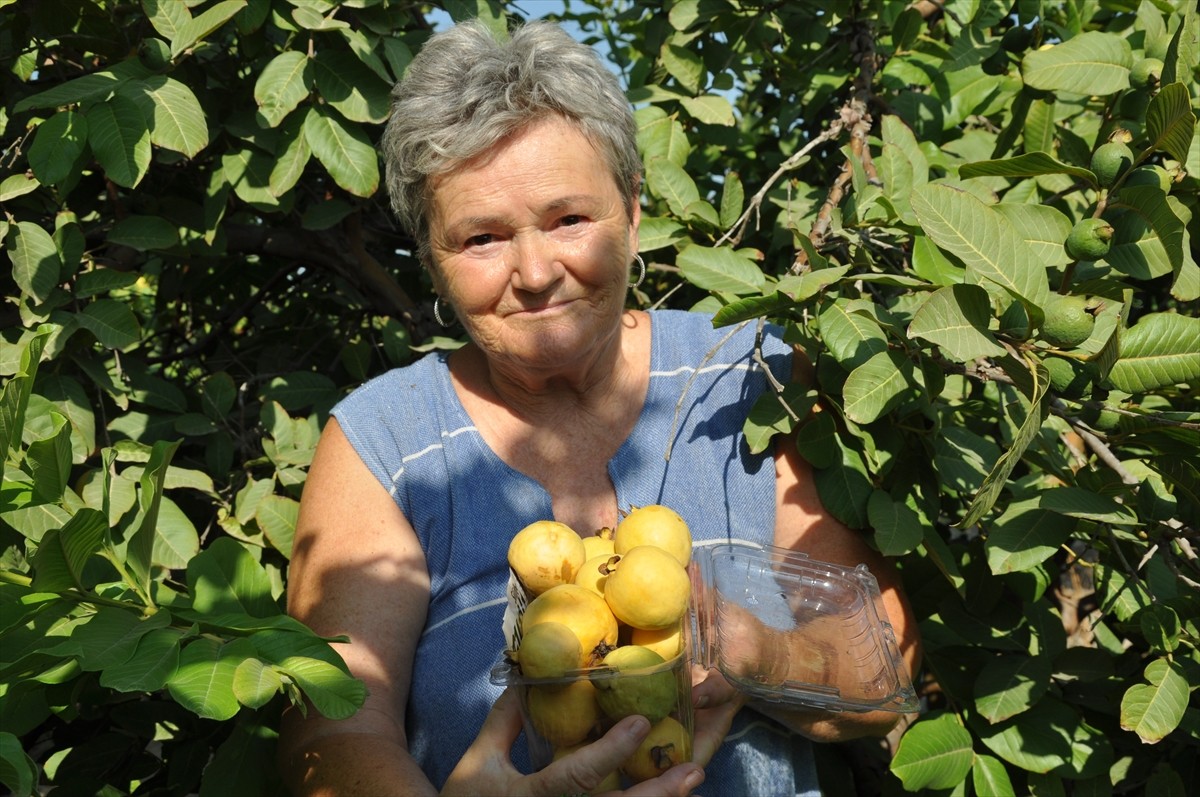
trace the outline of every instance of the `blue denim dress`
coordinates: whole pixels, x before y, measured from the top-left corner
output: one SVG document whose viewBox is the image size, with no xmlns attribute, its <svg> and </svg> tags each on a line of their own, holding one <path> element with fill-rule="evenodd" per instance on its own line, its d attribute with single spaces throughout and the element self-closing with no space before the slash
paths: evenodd
<svg viewBox="0 0 1200 797">
<path fill-rule="evenodd" d="M 476 734 L 501 689 L 488 678 L 506 644 L 502 629 L 508 571 L 506 556 L 509 538 L 530 522 L 553 517 L 550 497 L 540 484 L 506 465 L 484 442 L 456 396 L 443 352 L 376 377 L 350 394 L 333 411 L 351 444 L 412 523 L 425 552 L 431 583 L 428 618 L 416 652 L 406 722 L 410 751 L 434 785 L 440 788 Z M 621 508 L 660 503 L 678 511 L 688 523 L 697 546 L 732 539 L 767 545 L 772 542 L 775 510 L 775 469 L 771 454 L 751 455 L 741 430 L 749 409 L 769 384 L 753 357 L 755 326 L 750 323 L 725 341 L 730 329 L 714 329 L 708 315 L 674 310 L 651 311 L 652 356 L 649 388 L 640 418 L 607 467 Z M 707 767 L 702 795 L 760 797 L 819 794 L 810 743 L 748 707 L 739 713 L 723 746 Z M 778 328 L 768 327 L 763 346 L 769 368 L 783 382 L 790 375 L 791 353 Z M 530 770 L 523 735 L 514 749 L 514 763 L 525 772 Z"/>
</svg>

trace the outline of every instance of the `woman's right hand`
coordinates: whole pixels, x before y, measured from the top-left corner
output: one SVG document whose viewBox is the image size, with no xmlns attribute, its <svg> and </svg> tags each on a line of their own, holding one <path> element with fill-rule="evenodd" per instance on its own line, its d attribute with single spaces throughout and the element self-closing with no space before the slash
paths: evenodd
<svg viewBox="0 0 1200 797">
<path fill-rule="evenodd" d="M 478 735 L 447 780 L 441 792 L 446 797 L 475 797 L 481 794 L 503 794 L 518 797 L 557 797 L 561 795 L 592 794 L 592 790 L 634 752 L 649 731 L 650 725 L 643 716 L 628 717 L 617 723 L 601 738 L 529 775 L 521 774 L 511 763 L 511 749 L 522 729 L 518 695 L 509 688 L 497 700 Z M 683 763 L 671 768 L 658 777 L 640 783 L 624 791 L 604 793 L 605 797 L 687 797 L 704 779 L 703 769 L 696 763 Z"/>
</svg>

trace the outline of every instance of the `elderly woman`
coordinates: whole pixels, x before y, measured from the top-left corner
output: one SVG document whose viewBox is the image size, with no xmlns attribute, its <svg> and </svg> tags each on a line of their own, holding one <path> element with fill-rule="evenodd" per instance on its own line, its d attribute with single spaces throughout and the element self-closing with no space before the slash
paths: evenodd
<svg viewBox="0 0 1200 797">
<path fill-rule="evenodd" d="M 659 503 L 676 509 L 690 524 L 696 543 L 741 539 L 800 550 L 820 560 L 869 564 L 881 582 L 886 606 L 911 668 L 917 655 L 914 625 L 895 577 L 859 536 L 835 522 L 820 506 L 806 466 L 786 441 L 772 454 L 752 455 L 740 431 L 749 408 L 769 383 L 753 358 L 754 330 L 727 335 L 701 313 L 626 310 L 627 285 L 644 269 L 638 253 L 640 169 L 632 114 L 617 81 L 592 52 L 549 23 L 530 23 L 499 42 L 481 26 L 465 23 L 430 39 L 398 85 L 383 147 L 393 208 L 414 237 L 436 288 L 438 319 L 461 323 L 469 342 L 451 354 L 436 353 L 370 381 L 339 404 L 322 436 L 303 495 L 289 585 L 289 611 L 322 634 L 348 636 L 339 651 L 370 692 L 362 710 L 345 722 L 292 713 L 285 720 L 281 749 L 285 774 L 296 794 L 556 795 L 591 791 L 630 754 L 649 729 L 644 717 L 625 718 L 599 740 L 535 773 L 528 773 L 516 701 L 487 677 L 501 650 L 508 541 L 535 519 L 559 519 L 583 534 L 618 524 L 620 508 Z M 830 740 L 888 731 L 896 715 L 760 712 L 715 676 L 696 686 L 696 757 L 626 791 L 628 795 L 688 794 L 702 782 L 711 795 L 789 795 L 816 791 L 809 739 Z M 764 343 L 767 364 L 785 377 L 798 359 L 773 329 Z"/>
</svg>

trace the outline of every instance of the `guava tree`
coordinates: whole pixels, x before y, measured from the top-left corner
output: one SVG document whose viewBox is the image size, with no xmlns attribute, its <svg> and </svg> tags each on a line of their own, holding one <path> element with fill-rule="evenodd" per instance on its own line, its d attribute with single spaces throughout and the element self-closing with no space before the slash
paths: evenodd
<svg viewBox="0 0 1200 797">
<path fill-rule="evenodd" d="M 641 245 L 651 273 L 632 302 L 712 310 L 720 324 L 779 322 L 815 364 L 812 384 L 782 385 L 746 421 L 753 446 L 792 431 L 828 508 L 899 564 L 925 638 L 924 712 L 885 748 L 861 744 L 821 752 L 829 793 L 1185 794 L 1198 760 L 1200 443 L 1200 272 L 1193 254 L 1200 178 L 1200 18 L 1189 0 L 960 2 L 647 0 L 445 2 L 452 17 L 481 16 L 496 26 L 553 8 L 612 61 L 635 103 L 646 172 Z M 429 283 L 386 209 L 375 146 L 388 110 L 388 91 L 442 15 L 429 4 L 383 0 L 142 0 L 138 2 L 0 2 L 4 95 L 0 236 L 12 265 L 0 327 L 0 434 L 5 462 L 0 504 L 0 778 L 13 793 L 267 794 L 279 791 L 271 760 L 278 710 L 302 697 L 330 716 L 354 712 L 363 694 L 327 644 L 281 612 L 297 504 L 314 443 L 331 404 L 367 377 L 452 341 L 431 320 Z"/>
</svg>

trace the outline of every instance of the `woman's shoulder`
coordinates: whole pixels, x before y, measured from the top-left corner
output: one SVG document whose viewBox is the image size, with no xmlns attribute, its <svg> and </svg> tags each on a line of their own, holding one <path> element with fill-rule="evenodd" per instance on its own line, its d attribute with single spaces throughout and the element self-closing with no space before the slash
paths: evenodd
<svg viewBox="0 0 1200 797">
<path fill-rule="evenodd" d="M 750 357 L 759 338 L 757 324 L 752 321 L 726 326 L 715 326 L 712 313 L 691 310 L 661 309 L 651 311 L 652 324 L 656 331 L 654 340 L 661 353 L 673 352 L 678 356 L 687 358 L 704 357 L 718 347 L 722 360 Z M 766 356 L 788 353 L 789 347 L 783 341 L 782 329 L 774 324 L 765 324 L 762 337 Z"/>
<path fill-rule="evenodd" d="M 446 370 L 445 354 L 441 352 L 432 352 L 406 365 L 392 368 L 371 378 L 354 389 L 335 405 L 331 413 L 341 419 L 346 415 L 367 412 L 378 412 L 396 405 L 411 405 L 413 395 L 422 396 L 422 402 L 435 399 L 439 392 L 435 388 L 439 373 Z"/>
</svg>

